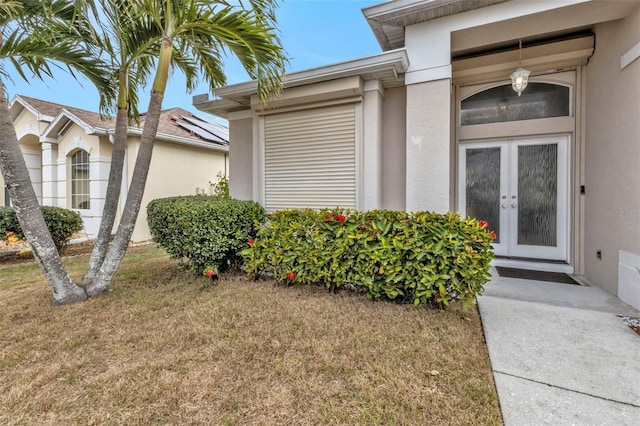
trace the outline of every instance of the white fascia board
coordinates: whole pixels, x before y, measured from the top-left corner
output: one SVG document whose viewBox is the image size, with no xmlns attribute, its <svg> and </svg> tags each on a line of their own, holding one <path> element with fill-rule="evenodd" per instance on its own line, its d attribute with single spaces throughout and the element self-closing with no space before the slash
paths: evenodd
<svg viewBox="0 0 640 426">
<path fill-rule="evenodd" d="M 41 113 L 18 95 L 16 95 L 10 104 L 10 112 L 16 103 L 20 105 L 25 109 L 32 113 L 36 118 L 39 121 L 47 122 L 51 122 L 55 117 L 47 115 Z M 21 112 L 16 114 L 14 119 L 18 117 Z"/>
<path fill-rule="evenodd" d="M 211 150 L 223 152 L 228 152 L 229 149 L 228 146 L 217 145 L 217 144 L 211 142 L 207 142 L 192 140 L 187 138 L 170 135 L 162 133 L 157 133 L 155 139 L 165 142 L 169 142 L 174 143 L 195 147 Z M 128 135 L 142 136 L 142 129 L 134 128 L 129 128 Z"/>
<path fill-rule="evenodd" d="M 387 1 L 362 8 L 362 12 L 366 19 L 378 20 L 375 18 L 384 17 L 390 14 L 402 14 L 402 12 L 408 13 L 416 8 L 420 8 L 420 10 L 426 10 L 438 7 L 444 5 L 456 3 L 461 0 L 398 0 L 394 1 Z"/>
<path fill-rule="evenodd" d="M 87 135 L 93 134 L 104 135 L 108 133 L 108 129 L 94 128 L 64 108 L 61 111 L 46 128 L 42 134 L 41 140 L 49 142 L 55 140 L 57 141 L 57 133 L 63 128 L 67 121 L 71 121 L 82 128 Z"/>
<path fill-rule="evenodd" d="M 369 72 L 373 72 L 386 69 L 393 67 L 398 74 L 403 74 L 409 66 L 409 61 L 406 49 L 402 48 L 395 50 L 389 51 L 374 55 L 314 68 L 299 71 L 286 74 L 283 78 L 283 87 L 285 88 L 314 83 Z M 213 91 L 214 95 L 221 98 L 253 95 L 257 93 L 257 81 L 254 80 L 223 87 Z"/>
<path fill-rule="evenodd" d="M 400 18 L 404 16 L 412 15 L 418 12 L 423 12 L 443 6 L 449 6 L 458 3 L 462 3 L 466 0 L 396 0 L 375 5 L 361 9 L 366 19 L 377 21 L 384 21 L 391 18 Z M 508 9 L 517 11 L 516 15 L 521 16 L 559 8 L 592 1 L 593 0 L 556 0 L 550 1 L 514 1 L 506 0 L 501 3 L 509 3 Z M 450 7 L 442 16 L 433 19 L 435 20 L 462 13 L 468 12 L 472 10 L 479 10 L 476 8 L 458 11 L 454 7 Z M 505 18 L 496 13 L 494 21 L 502 20 Z"/>
</svg>

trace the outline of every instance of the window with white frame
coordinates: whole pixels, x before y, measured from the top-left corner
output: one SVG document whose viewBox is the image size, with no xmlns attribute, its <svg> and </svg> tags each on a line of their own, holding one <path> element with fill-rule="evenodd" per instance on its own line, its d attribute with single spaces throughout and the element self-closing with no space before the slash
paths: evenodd
<svg viewBox="0 0 640 426">
<path fill-rule="evenodd" d="M 497 86 L 477 93 L 461 101 L 460 116 L 460 126 L 505 122 L 568 116 L 571 116 L 571 95 L 569 86 L 539 82 L 534 82 L 529 84 L 520 97 L 512 88 L 511 84 Z"/>
<path fill-rule="evenodd" d="M 83 150 L 77 150 L 71 156 L 70 176 L 71 186 L 70 190 L 71 196 L 71 209 L 83 209 L 85 210 L 90 208 L 90 168 L 89 153 Z"/>
</svg>

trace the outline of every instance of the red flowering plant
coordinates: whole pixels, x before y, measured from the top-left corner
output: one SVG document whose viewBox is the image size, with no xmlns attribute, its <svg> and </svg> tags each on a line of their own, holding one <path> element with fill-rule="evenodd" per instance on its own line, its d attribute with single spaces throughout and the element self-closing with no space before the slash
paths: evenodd
<svg viewBox="0 0 640 426">
<path fill-rule="evenodd" d="M 209 266 L 204 269 L 203 274 L 204 275 L 208 277 L 213 281 L 218 279 L 218 271 L 217 267 L 213 266 Z"/>
<path fill-rule="evenodd" d="M 330 212 L 324 213 L 324 223 L 326 224 L 330 224 L 334 222 L 339 222 L 341 223 L 346 221 L 347 217 L 347 216 L 338 210 L 336 213 L 335 209 L 333 212 Z"/>
<path fill-rule="evenodd" d="M 493 231 L 488 229 L 488 222 L 487 222 L 483 220 L 479 220 L 478 223 L 479 227 L 483 229 L 487 233 L 491 236 L 492 240 L 496 240 L 497 238 L 497 234 Z"/>
<path fill-rule="evenodd" d="M 414 304 L 424 303 L 445 306 L 456 300 L 462 301 L 463 306 L 473 305 L 476 295 L 482 293 L 484 283 L 490 278 L 489 269 L 493 253 L 491 247 L 493 237 L 486 224 L 472 218 L 464 218 L 455 213 L 439 214 L 428 212 L 413 212 L 377 210 L 366 212 L 337 208 L 318 210 L 280 210 L 271 215 L 269 222 L 258 230 L 255 243 L 242 251 L 246 271 L 256 277 L 274 277 L 287 284 L 318 284 L 333 290 L 347 288 L 363 292 L 373 299 L 386 298 Z"/>
</svg>

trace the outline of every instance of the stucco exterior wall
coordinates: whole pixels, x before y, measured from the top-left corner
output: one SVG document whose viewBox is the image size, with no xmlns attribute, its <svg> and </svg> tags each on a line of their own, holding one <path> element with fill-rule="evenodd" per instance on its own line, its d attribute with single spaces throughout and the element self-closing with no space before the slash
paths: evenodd
<svg viewBox="0 0 640 426">
<path fill-rule="evenodd" d="M 39 138 L 40 131 L 44 129 L 48 123 L 38 122 L 36 116 L 26 109 L 16 119 L 15 124 L 16 134 L 22 150 L 25 160 L 38 200 L 42 203 L 42 179 L 41 161 L 42 161 Z M 0 206 L 4 206 L 7 200 L 5 200 L 4 181 L 0 174 Z"/>
<path fill-rule="evenodd" d="M 216 151 L 164 142 L 156 141 L 150 166 L 149 175 L 136 225 L 132 237 L 132 241 L 143 241 L 152 238 L 148 229 L 146 207 L 152 199 L 183 195 L 195 195 L 197 188 L 204 189 L 208 195 L 211 188 L 210 182 L 217 183 L 217 174 L 225 171 L 225 153 Z M 129 170 L 129 181 L 133 172 L 133 166 Z M 128 161 L 135 161 L 131 154 Z"/>
<path fill-rule="evenodd" d="M 38 136 L 45 130 L 49 123 L 47 122 L 39 122 L 34 114 L 30 111 L 25 108 L 16 119 L 14 125 L 16 132 L 19 141 L 25 134 L 30 134 Z"/>
<path fill-rule="evenodd" d="M 5 195 L 4 184 L 4 180 L 2 175 L 0 173 L 0 207 L 5 206 L 6 204 Z"/>
<path fill-rule="evenodd" d="M 406 206 L 405 193 L 406 189 L 406 87 L 386 89 L 383 107 L 382 152 L 382 209 L 405 210 Z"/>
<path fill-rule="evenodd" d="M 407 110 L 406 159 L 406 176 L 408 176 L 406 184 L 406 209 L 410 211 L 422 210 L 443 213 L 449 211 L 451 205 L 450 190 L 451 110 L 451 79 L 445 79 L 409 85 L 406 88 L 407 92 L 406 105 Z"/>
<path fill-rule="evenodd" d="M 77 210 L 83 220 L 84 226 L 83 232 L 96 236 L 104 204 L 104 192 L 102 187 L 108 178 L 109 158 L 100 156 L 100 138 L 95 135 L 87 135 L 82 127 L 75 125 L 68 130 L 58 142 L 56 178 L 57 183 L 55 200 L 54 205 L 64 208 L 71 208 L 71 182 L 69 178 L 69 157 L 79 149 L 89 152 L 90 168 L 89 172 L 90 180 L 90 208 Z"/>
<path fill-rule="evenodd" d="M 230 193 L 232 197 L 243 200 L 254 200 L 253 187 L 254 170 L 253 165 L 253 118 L 229 120 L 229 135 L 231 143 L 229 145 L 229 177 Z"/>
<path fill-rule="evenodd" d="M 363 98 L 363 141 L 362 148 L 363 166 L 362 164 L 363 181 L 362 185 L 363 191 L 361 208 L 364 210 L 371 210 L 380 208 L 382 203 L 382 179 L 381 170 L 383 161 L 382 156 L 382 137 L 383 121 L 382 117 L 384 104 L 384 89 L 379 81 L 374 80 L 365 82 L 365 92 Z"/>
<path fill-rule="evenodd" d="M 587 67 L 586 97 L 586 140 L 585 163 L 586 168 L 585 221 L 585 267 L 587 276 L 614 292 L 618 291 L 618 261 L 620 249 L 640 256 L 640 159 L 640 58 L 621 70 L 620 57 L 640 41 L 640 5 L 630 16 L 622 20 L 596 25 L 596 49 Z M 601 251 L 602 259 L 597 259 L 597 251 Z"/>
<path fill-rule="evenodd" d="M 41 166 L 42 162 L 42 154 L 38 137 L 29 133 L 24 135 L 19 141 L 19 143 L 31 180 L 35 192 L 39 202 L 42 203 L 42 170 Z"/>
</svg>

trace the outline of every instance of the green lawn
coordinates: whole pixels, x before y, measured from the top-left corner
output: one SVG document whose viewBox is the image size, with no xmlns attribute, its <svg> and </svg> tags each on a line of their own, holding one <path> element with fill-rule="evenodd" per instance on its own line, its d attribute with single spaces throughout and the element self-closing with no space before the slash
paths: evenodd
<svg viewBox="0 0 640 426">
<path fill-rule="evenodd" d="M 369 300 L 343 291 L 336 295 L 317 287 L 281 287 L 272 282 L 254 282 L 241 275 L 226 275 L 214 286 L 205 287 L 206 277 L 195 277 L 177 268 L 177 263 L 155 246 L 131 247 L 108 295 L 72 306 L 51 307 L 49 289 L 35 264 L 0 265 L 0 424 L 121 424 L 322 425 L 331 424 L 438 425 L 502 424 L 488 356 L 477 311 L 463 312 L 456 306 L 446 311 Z M 64 261 L 76 278 L 81 274 L 88 256 L 80 256 Z"/>
</svg>

